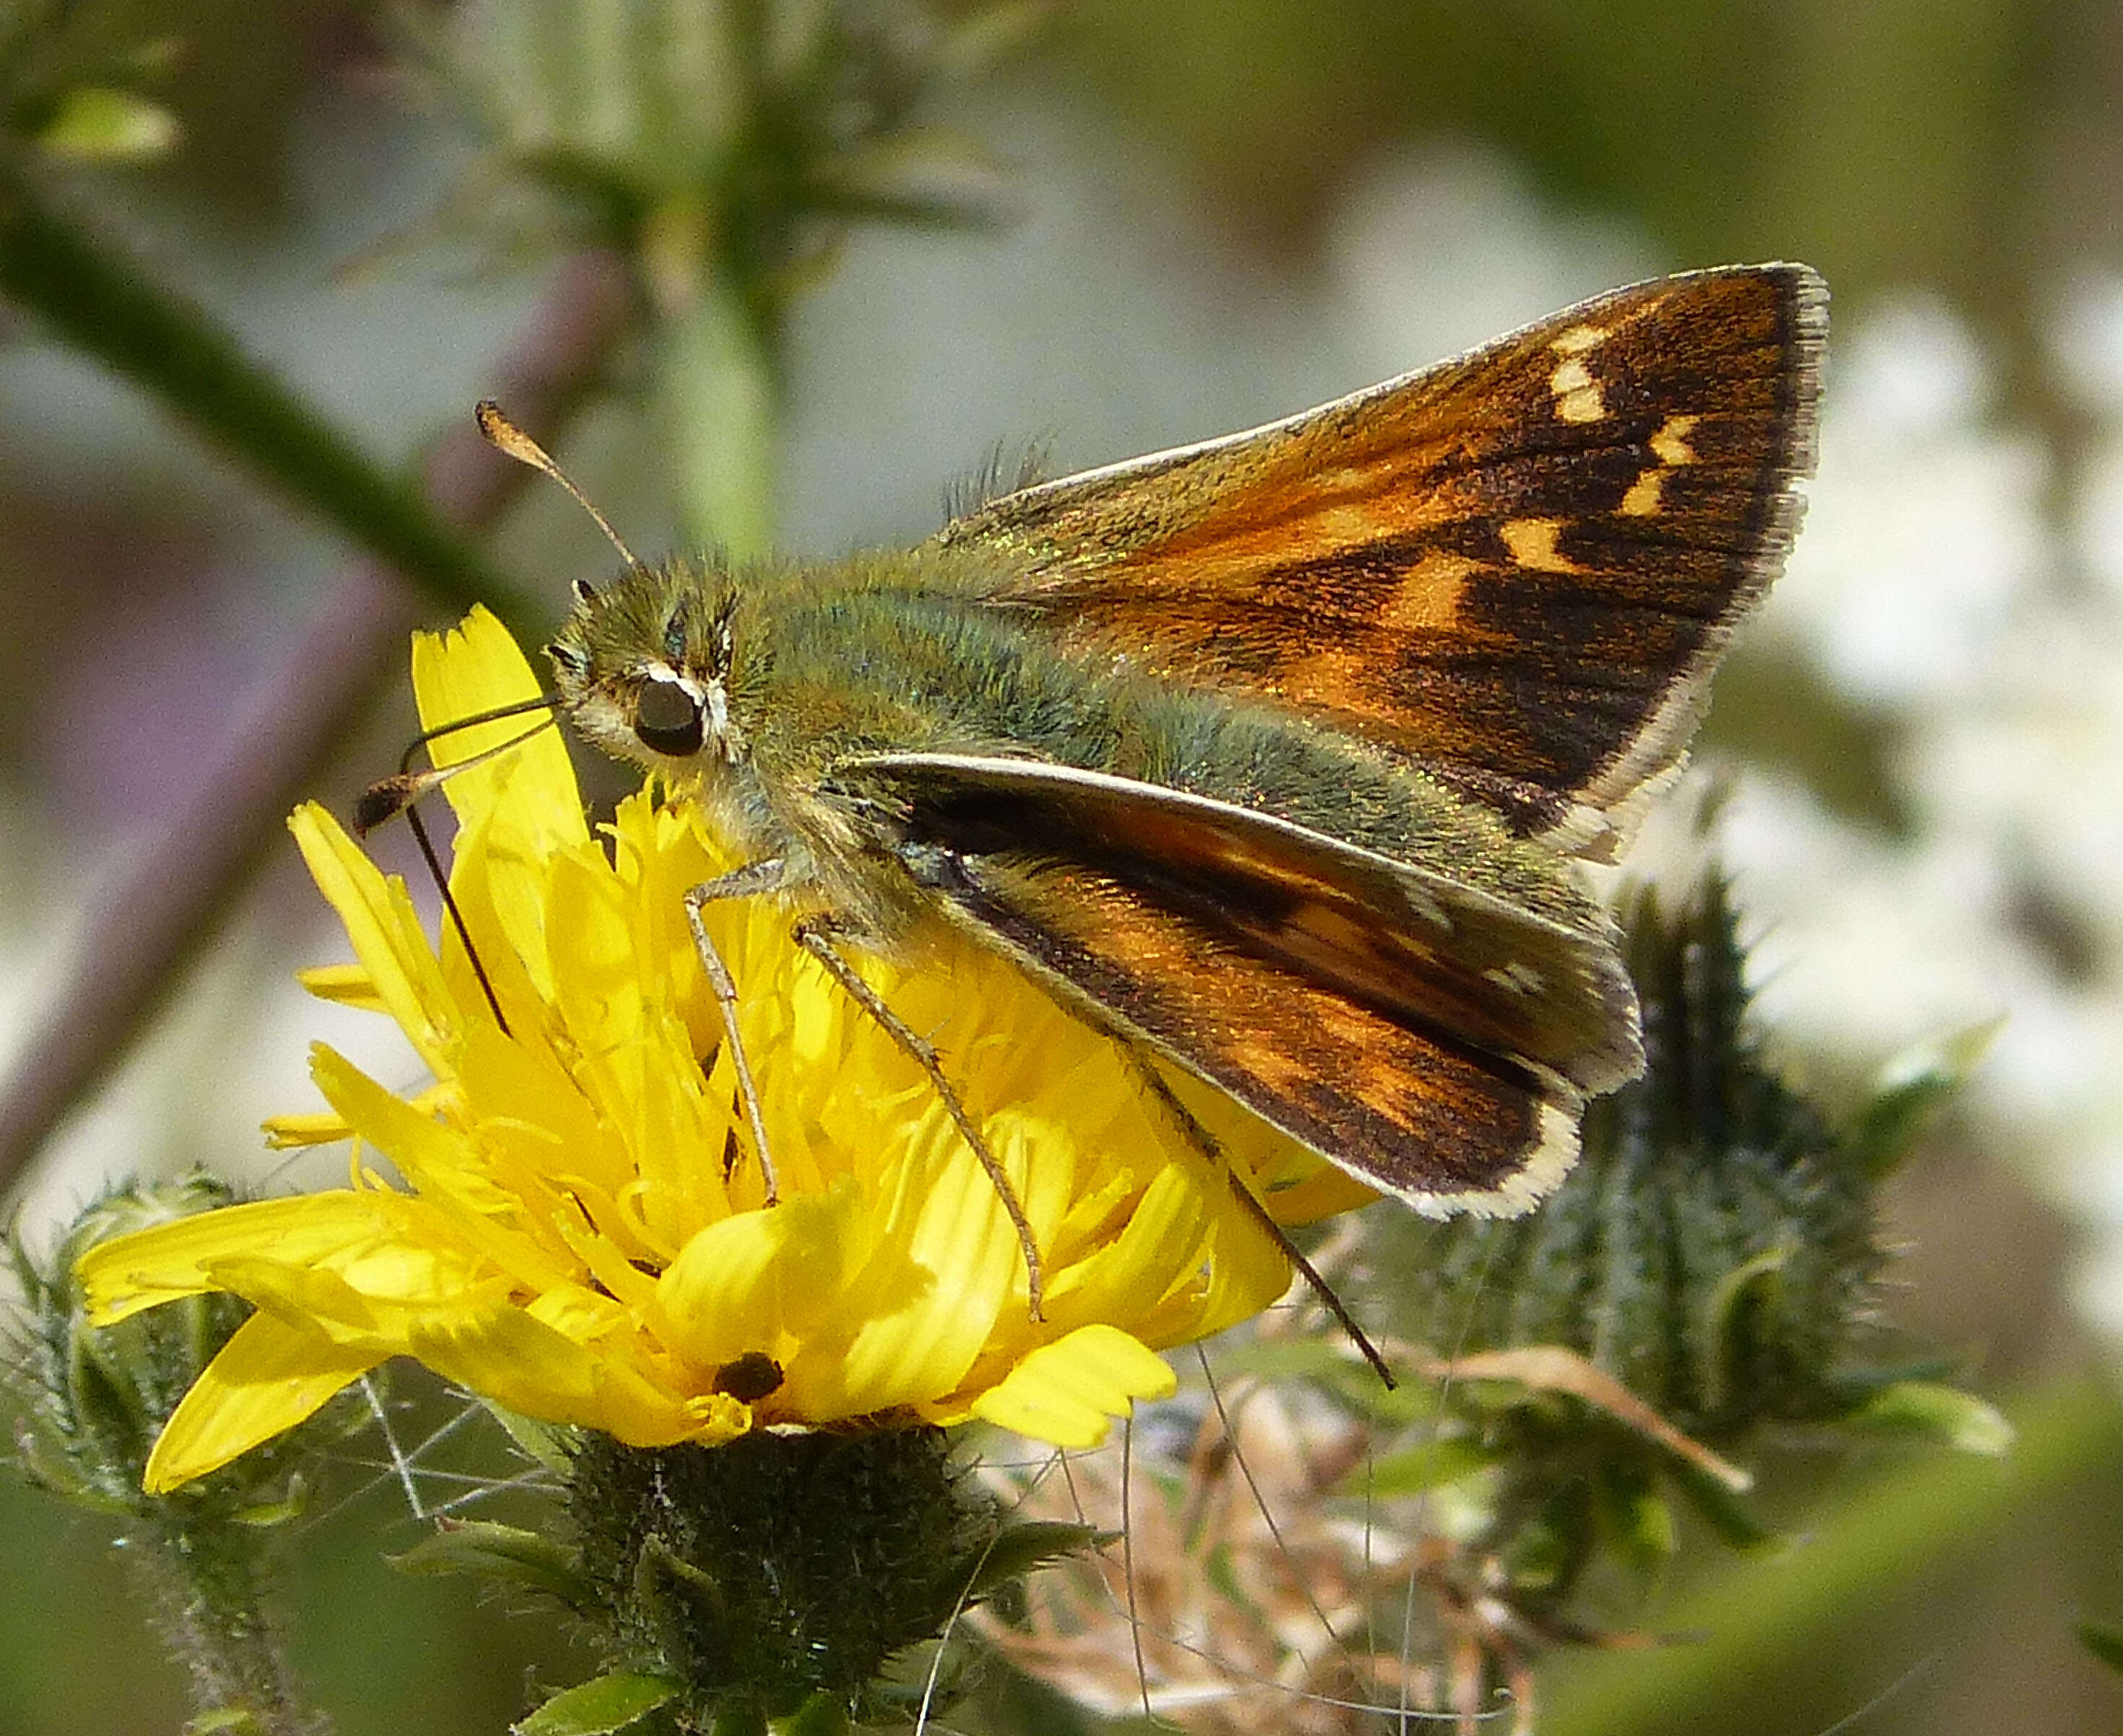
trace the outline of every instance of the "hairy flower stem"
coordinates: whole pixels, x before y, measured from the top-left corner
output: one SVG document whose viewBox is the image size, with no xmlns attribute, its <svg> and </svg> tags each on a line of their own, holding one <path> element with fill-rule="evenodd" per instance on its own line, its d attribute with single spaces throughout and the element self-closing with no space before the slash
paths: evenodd
<svg viewBox="0 0 2123 1736">
<path fill-rule="evenodd" d="M 259 1560 L 257 1534 L 231 1524 L 224 1515 L 194 1524 L 190 1515 L 171 1514 L 168 1523 L 135 1528 L 122 1541 L 152 1607 L 166 1649 L 189 1673 L 190 1699 L 200 1725 L 241 1732 L 246 1736 L 320 1736 L 328 1720 L 300 1706 L 267 1602 L 272 1590 Z"/>
</svg>

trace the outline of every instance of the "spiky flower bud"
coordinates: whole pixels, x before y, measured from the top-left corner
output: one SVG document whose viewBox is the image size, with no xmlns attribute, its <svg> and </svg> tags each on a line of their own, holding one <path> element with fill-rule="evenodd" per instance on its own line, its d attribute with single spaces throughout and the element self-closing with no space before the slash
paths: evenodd
<svg viewBox="0 0 2123 1736">
<path fill-rule="evenodd" d="M 45 1261 L 26 1250 L 19 1230 L 8 1238 L 8 1255 L 27 1308 L 15 1346 L 16 1467 L 35 1486 L 118 1519 L 119 1541 L 145 1584 L 168 1647 L 190 1673 L 194 1706 L 218 1727 L 270 1736 L 298 1736 L 312 1725 L 297 1706 L 265 1603 L 266 1562 L 274 1526 L 301 1509 L 309 1436 L 285 1435 L 269 1450 L 166 1498 L 144 1493 L 142 1477 L 154 1441 L 183 1396 L 240 1327 L 249 1309 L 226 1294 L 198 1294 L 105 1328 L 91 1327 L 75 1268 L 82 1254 L 110 1237 L 190 1217 L 231 1203 L 228 1187 L 198 1173 L 176 1182 L 134 1184 L 104 1196 L 82 1212 Z"/>
<path fill-rule="evenodd" d="M 718 1446 L 632 1447 L 595 1430 L 536 1430 L 539 1456 L 564 1488 L 565 1516 L 542 1531 L 482 1522 L 446 1526 L 396 1562 L 415 1573 L 462 1572 L 564 1604 L 581 1621 L 604 1660 L 600 1673 L 551 1698 L 524 1728 L 546 1733 L 607 1731 L 654 1717 L 644 1728 L 830 1735 L 855 1721 L 899 1723 L 919 1701 L 933 1709 L 954 1694 L 953 1678 L 918 1649 L 947 1634 L 958 1617 L 1037 1568 L 1089 1548 L 1100 1535 L 1080 1523 L 1006 1520 L 996 1498 L 955 1458 L 942 1430 L 889 1425 L 826 1430 L 766 1430 Z"/>
<path fill-rule="evenodd" d="M 1767 1065 L 1748 1022 L 1744 962 L 1726 882 L 1710 874 L 1676 903 L 1640 887 L 1625 910 L 1629 964 L 1643 1002 L 1646 1069 L 1642 1079 L 1588 1107 L 1579 1162 L 1555 1196 L 1525 1219 L 1395 1225 L 1382 1267 L 1394 1270 L 1410 1335 L 1458 1354 L 1527 1345 L 1563 1346 L 1591 1360 L 1685 1433 L 1726 1440 L 1763 1421 L 1821 1420 L 1847 1409 L 1854 1397 L 1844 1364 L 1868 1314 L 1870 1289 L 1883 1261 L 1874 1230 L 1875 1156 L 1838 1136 L 1822 1114 Z"/>
<path fill-rule="evenodd" d="M 32 1480 L 71 1500 L 136 1518 L 155 1514 L 160 1504 L 142 1492 L 142 1475 L 149 1450 L 171 1410 L 249 1311 L 226 1295 L 202 1295 L 105 1330 L 90 1329 L 73 1266 L 87 1248 L 120 1233 L 188 1217 L 231 1202 L 227 1186 L 200 1172 L 176 1182 L 131 1186 L 97 1200 L 78 1215 L 45 1262 L 31 1256 L 17 1236 L 10 1240 L 10 1258 L 28 1304 L 28 1322 L 20 1348 L 24 1401 L 16 1431 L 18 1460 Z"/>
<path fill-rule="evenodd" d="M 941 1430 L 890 1428 L 855 1434 L 760 1434 L 716 1448 L 630 1448 L 602 1435 L 583 1434 L 569 1476 L 569 1506 L 586 1577 L 621 1654 L 677 1681 L 700 1724 L 733 1703 L 752 1705 L 769 1718 L 785 1717 L 817 1695 L 847 1706 L 878 1679 L 895 1653 L 937 1635 L 960 1604 L 1000 1528 L 994 1500 L 953 1464 Z"/>
<path fill-rule="evenodd" d="M 1971 1451 L 2000 1451 L 2010 1432 L 1990 1406 L 1957 1389 L 1866 1367 L 1859 1358 L 1884 1255 L 1877 1236 L 1875 1188 L 1907 1147 L 1924 1107 L 1955 1088 L 1975 1053 L 1970 1045 L 1884 1088 L 1842 1130 L 1770 1067 L 1749 1023 L 1743 955 L 1726 882 L 1713 870 L 1675 901 L 1643 887 L 1624 901 L 1628 957 L 1643 1006 L 1644 1075 L 1588 1109 L 1578 1163 L 1553 1198 L 1525 1219 L 1385 1224 L 1371 1250 L 1377 1270 L 1391 1270 L 1404 1331 L 1440 1351 L 1443 1415 L 1426 1420 L 1418 1444 L 1376 1462 L 1377 1486 L 1404 1492 L 1451 1489 L 1455 1518 L 1426 1566 L 1442 1634 L 1469 1659 L 1460 1707 L 1478 1705 L 1483 1684 L 1507 1682 L 1524 1701 L 1529 1659 L 1546 1645 L 1600 1638 L 1571 1617 L 1572 1597 L 1603 1556 L 1647 1579 L 1672 1555 L 1678 1534 L 1667 1492 L 1684 1496 L 1731 1542 L 1759 1541 L 1764 1530 L 1736 1499 L 1750 1474 L 1727 1457 L 1771 1423 L 1889 1430 Z"/>
</svg>

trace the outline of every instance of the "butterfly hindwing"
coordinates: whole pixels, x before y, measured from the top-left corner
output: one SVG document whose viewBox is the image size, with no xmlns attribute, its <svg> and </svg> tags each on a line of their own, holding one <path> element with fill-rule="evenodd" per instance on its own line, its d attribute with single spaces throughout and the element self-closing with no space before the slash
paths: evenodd
<svg viewBox="0 0 2123 1736">
<path fill-rule="evenodd" d="M 1209 924 L 1079 863 L 1010 854 L 959 859 L 944 896 L 988 944 L 1000 944 L 1095 1020 L 1145 1040 L 1270 1122 L 1371 1184 L 1427 1210 L 1519 1210 L 1553 1187 L 1574 1154 L 1579 1101 L 1575 1091 L 1554 1077 L 1437 1032 L 1416 1029 L 1277 960 L 1227 945 Z"/>
<path fill-rule="evenodd" d="M 888 798 L 898 817 L 902 860 L 989 944 L 1001 944 L 1098 1020 L 1142 1038 L 1363 1179 L 1426 1205 L 1521 1205 L 1560 1172 L 1579 1098 L 1631 1077 L 1638 1064 L 1633 994 L 1596 912 L 1535 912 L 1422 866 L 1396 861 L 1256 810 L 1157 785 L 1030 760 L 889 753 L 848 761 L 842 772 Z"/>
<path fill-rule="evenodd" d="M 1633 1038 L 1634 991 L 1615 954 L 1606 919 L 1580 901 L 1559 898 L 1549 911 L 1530 910 L 1432 865 L 1396 859 L 1254 807 L 1120 776 L 1026 759 L 930 753 L 868 755 L 845 762 L 842 773 L 888 790 L 912 860 L 924 849 L 961 859 L 1000 857 L 1076 863 L 1216 936 L 1225 950 L 1245 952 L 1414 1027 L 1511 1057 L 1563 1078 L 1587 1094 L 1608 1089 L 1635 1074 L 1641 1056 Z"/>
<path fill-rule="evenodd" d="M 997 598 L 1040 615 L 1072 647 L 1119 655 L 1171 678 L 1272 700 L 1415 762 L 1503 814 L 1518 831 L 1571 849 L 1601 847 L 1629 826 L 1632 796 L 1678 761 L 1732 627 L 1774 574 L 1796 528 L 1795 482 L 1810 469 L 1825 292 L 1807 268 L 1774 264 L 1703 272 L 1615 291 L 1464 357 L 1257 430 L 1019 492 L 990 503 L 945 529 L 945 545 L 994 548 L 1012 575 Z"/>
</svg>

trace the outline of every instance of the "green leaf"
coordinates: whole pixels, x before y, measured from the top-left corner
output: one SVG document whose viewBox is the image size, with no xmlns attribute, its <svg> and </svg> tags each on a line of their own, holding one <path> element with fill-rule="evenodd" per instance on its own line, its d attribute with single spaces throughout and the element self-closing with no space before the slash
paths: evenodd
<svg viewBox="0 0 2123 1736">
<path fill-rule="evenodd" d="M 593 1589 L 582 1577 L 575 1549 L 528 1529 L 490 1522 L 452 1522 L 405 1553 L 387 1558 L 393 1567 L 417 1576 L 466 1572 L 508 1585 L 554 1595 L 574 1607 L 588 1607 L 595 1602 Z"/>
<path fill-rule="evenodd" d="M 1343 1479 L 1333 1492 L 1341 1496 L 1381 1498 L 1422 1494 L 1441 1488 L 1491 1467 L 1499 1461 L 1499 1455 L 1470 1435 L 1432 1439 L 1357 1468 Z"/>
<path fill-rule="evenodd" d="M 768 1728 L 774 1736 L 847 1736 L 851 1724 L 846 1704 L 842 1697 L 822 1691 L 813 1693 L 794 1714 L 769 1720 Z"/>
<path fill-rule="evenodd" d="M 1895 1057 L 1881 1071 L 1873 1095 L 1847 1134 L 1846 1146 L 1850 1157 L 1876 1178 L 1891 1172 L 1909 1150 L 1943 1105 L 1962 1088 L 2004 1023 L 2002 1018 L 1972 1026 L 1944 1038 L 1929 1041 Z"/>
<path fill-rule="evenodd" d="M 1969 1453 L 2001 1456 L 2011 1448 L 2015 1435 L 2012 1426 L 1994 1405 L 1945 1383 L 1907 1379 L 1882 1388 L 1844 1419 L 1855 1429 L 1887 1435 L 1912 1436 Z"/>
<path fill-rule="evenodd" d="M 160 105 L 121 89 L 90 86 L 71 89 L 60 96 L 54 113 L 40 132 L 37 142 L 46 152 L 77 161 L 105 162 L 138 162 L 165 156 L 175 148 L 182 131 L 175 116 Z"/>
<path fill-rule="evenodd" d="M 1738 1364 L 1738 1331 L 1743 1322 L 1743 1309 L 1755 1289 L 1771 1290 L 1790 1260 L 1790 1250 L 1782 1247 L 1769 1248 L 1732 1269 L 1713 1285 L 1704 1305 L 1705 1351 L 1703 1360 L 1707 1378 L 1715 1384 L 1708 1397 L 1712 1404 L 1724 1404 L 1730 1370 Z"/>
<path fill-rule="evenodd" d="M 1004 1527 L 979 1559 L 964 1591 L 968 1600 L 981 1598 L 1001 1585 L 1054 1561 L 1099 1548 L 1118 1535 L 1091 1526 L 1059 1521 L 1028 1521 Z"/>
<path fill-rule="evenodd" d="M 1681 1466 L 1670 1472 L 1672 1483 L 1692 1508 L 1729 1547 L 1748 1552 L 1764 1551 L 1783 1542 L 1783 1535 L 1764 1523 L 1737 1492 L 1722 1481 L 1691 1467 Z"/>
<path fill-rule="evenodd" d="M 234 1523 L 260 1529 L 269 1528 L 293 1522 L 307 1512 L 309 1492 L 307 1480 L 298 1473 L 290 1476 L 284 1495 L 276 1500 L 255 1503 L 238 1509 L 229 1515 Z"/>
<path fill-rule="evenodd" d="M 1825 1383 L 1830 1392 L 1841 1399 L 1846 1410 L 1854 1410 L 1882 1391 L 1906 1381 L 1943 1382 L 1961 1366 L 1955 1359 L 1943 1356 L 1928 1356 L 1889 1365 L 1849 1364 L 1833 1370 Z"/>
<path fill-rule="evenodd" d="M 2081 1643 L 2098 1659 L 2114 1670 L 2123 1672 L 2123 1628 L 2113 1624 L 2083 1621 L 2078 1623 L 2077 1632 Z"/>
<path fill-rule="evenodd" d="M 508 1434 L 515 1445 L 532 1460 L 555 1475 L 565 1476 L 573 1461 L 570 1444 L 575 1431 L 564 1425 L 551 1424 L 526 1416 L 488 1400 L 480 1401 Z"/>
<path fill-rule="evenodd" d="M 681 1683 L 669 1677 L 644 1672 L 615 1671 L 558 1693 L 513 1729 L 518 1736 L 604 1736 L 622 1729 L 668 1702 L 680 1692 Z"/>
</svg>

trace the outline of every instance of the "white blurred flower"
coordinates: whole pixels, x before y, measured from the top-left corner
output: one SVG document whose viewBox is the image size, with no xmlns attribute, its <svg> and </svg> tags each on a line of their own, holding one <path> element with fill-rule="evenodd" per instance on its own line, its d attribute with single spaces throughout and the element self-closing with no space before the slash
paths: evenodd
<svg viewBox="0 0 2123 1736">
<path fill-rule="evenodd" d="M 1897 786 L 1913 817 L 1906 839 L 1887 840 L 1832 816 L 1796 784 L 1750 774 L 1728 807 L 1720 838 L 1763 937 L 1754 958 L 1764 1021 L 1789 1040 L 1849 1065 L 1989 1019 L 2003 1019 L 1966 1105 L 1988 1149 L 2021 1164 L 2085 1216 L 2094 1240 L 2075 1286 L 2092 1318 L 2123 1333 L 2123 808 L 2115 768 L 2123 762 L 2123 613 L 2115 591 L 2067 583 L 2068 549 L 2050 509 L 2051 456 L 2036 435 L 1995 425 L 1985 360 L 1966 329 L 1936 300 L 1909 298 L 1841 329 L 1825 421 L 1821 471 L 1791 571 L 1770 595 L 1759 630 L 1774 645 L 1811 663 L 1829 687 L 1896 731 Z M 2109 520 L 2123 532 L 2123 463 L 2100 461 L 2073 503 L 2079 534 Z M 2106 411 L 2123 453 L 2123 297 L 2104 323 L 2078 303 L 2080 323 L 2114 335 Z M 2123 534 L 2093 563 L 2123 575 Z"/>
<path fill-rule="evenodd" d="M 1757 630 L 1802 648 L 1836 690 L 1860 704 L 1905 704 L 1978 686 L 2014 605 L 2045 573 L 2048 554 L 2041 507 L 2049 478 L 2046 452 L 2031 437 L 1999 433 L 1982 419 L 1989 394 L 1988 367 L 1966 329 L 1937 300 L 1911 297 L 1835 328 L 1820 467 L 1805 526 L 1786 574 L 1771 592 Z"/>
</svg>

